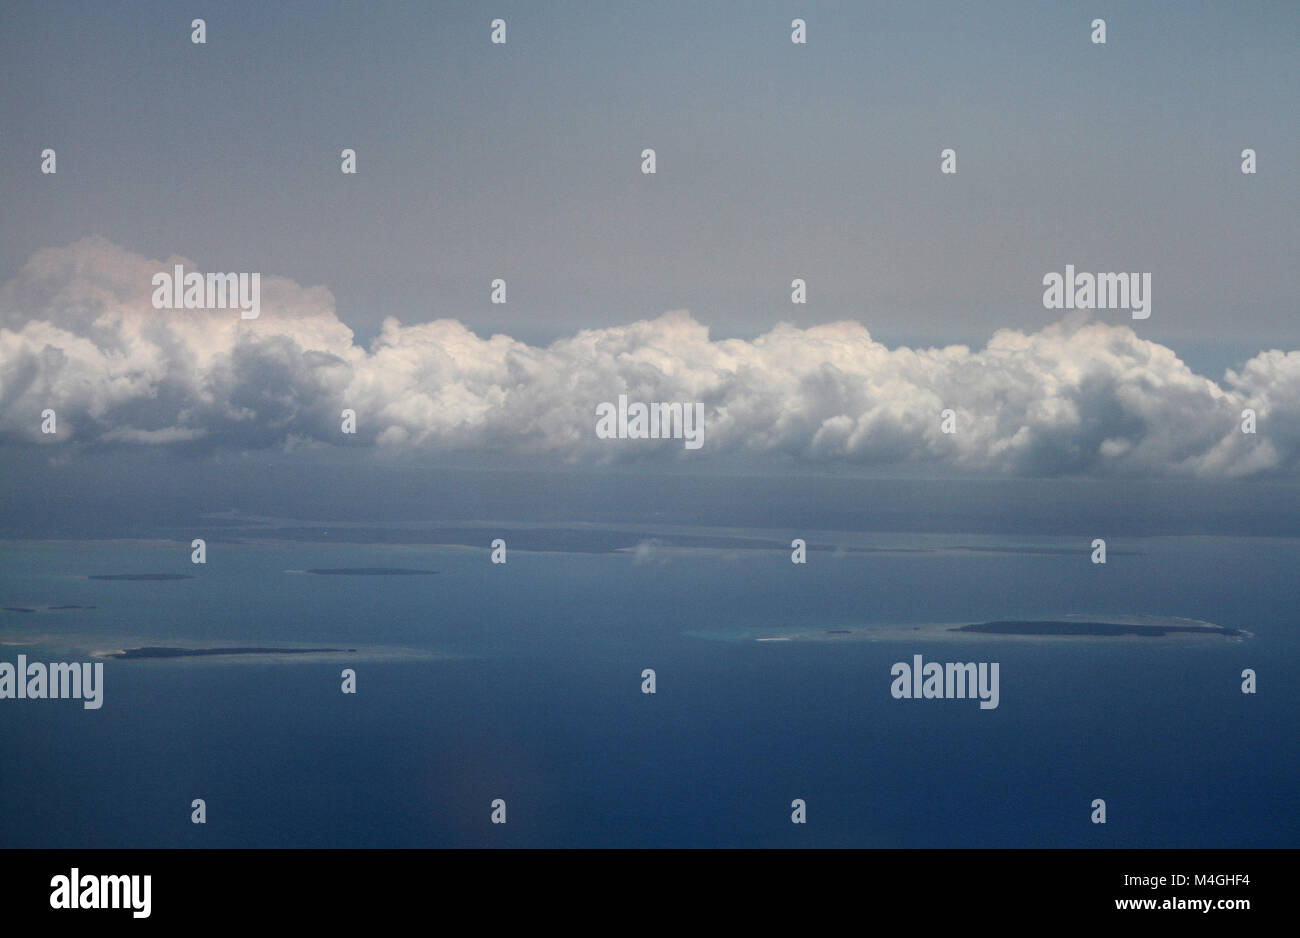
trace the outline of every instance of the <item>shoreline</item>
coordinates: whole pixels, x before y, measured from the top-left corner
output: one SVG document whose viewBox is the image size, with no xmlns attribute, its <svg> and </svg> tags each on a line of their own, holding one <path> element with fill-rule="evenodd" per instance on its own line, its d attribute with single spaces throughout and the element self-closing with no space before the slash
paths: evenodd
<svg viewBox="0 0 1300 938">
<path fill-rule="evenodd" d="M 746 638 L 758 642 L 841 642 L 931 640 L 1072 642 L 1124 642 L 1176 644 L 1210 641 L 1238 642 L 1255 636 L 1251 632 L 1206 621 L 1174 617 L 1148 616 L 1114 616 L 1102 617 L 1071 614 L 1038 619 L 997 619 L 974 623 L 960 622 L 893 625 L 774 632 Z"/>
</svg>

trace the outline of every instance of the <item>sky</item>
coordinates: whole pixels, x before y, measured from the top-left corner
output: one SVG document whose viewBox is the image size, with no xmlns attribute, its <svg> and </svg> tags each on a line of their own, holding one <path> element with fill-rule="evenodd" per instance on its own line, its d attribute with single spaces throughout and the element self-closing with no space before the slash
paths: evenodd
<svg viewBox="0 0 1300 938">
<path fill-rule="evenodd" d="M 505 453 L 511 460 L 595 463 L 692 458 L 672 447 L 610 449 L 589 433 L 593 406 L 625 392 L 645 400 L 702 400 L 708 411 L 707 453 L 788 465 L 917 466 L 1001 475 L 1293 476 L 1300 447 L 1300 325 L 1292 273 L 1300 208 L 1295 111 L 1300 8 L 1293 4 L 501 3 L 509 41 L 493 46 L 482 4 L 68 4 L 7 3 L 0 15 L 0 206 L 0 446 L 42 445 L 36 413 L 53 406 L 76 444 L 218 450 L 350 445 Z M 148 276 L 180 258 L 202 270 L 262 272 L 265 314 L 255 323 L 150 307 Z M 1152 272 L 1152 316 L 1138 323 L 1121 310 L 1070 316 L 1042 306 L 1042 276 L 1065 268 Z M 1260 412 L 1261 436 L 1246 440 L 1236 424 L 1243 406 Z M 358 409 L 357 438 L 339 441 L 340 408 Z M 961 422 L 953 438 L 939 434 L 938 412 L 951 406 Z M 508 280 L 508 303 L 489 303 L 492 278 Z M 790 303 L 791 278 L 807 280 L 808 304 Z M 956 149 L 958 173 L 939 173 L 939 151 Z M 807 20 L 807 45 L 789 42 L 794 15 Z M 57 150 L 58 174 L 40 174 L 40 151 Z M 342 148 L 357 150 L 358 174 L 339 172 Z M 207 44 L 190 43 L 192 17 L 206 18 Z M 1089 41 L 1093 17 L 1107 19 L 1106 45 Z M 657 174 L 640 173 L 642 148 L 656 149 Z M 1257 174 L 1239 172 L 1244 147 L 1258 152 Z"/>
</svg>

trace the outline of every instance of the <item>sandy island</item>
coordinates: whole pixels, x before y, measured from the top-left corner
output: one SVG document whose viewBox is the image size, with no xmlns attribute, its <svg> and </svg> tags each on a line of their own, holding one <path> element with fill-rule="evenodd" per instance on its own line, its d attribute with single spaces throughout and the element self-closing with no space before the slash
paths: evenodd
<svg viewBox="0 0 1300 938">
<path fill-rule="evenodd" d="M 381 567 L 372 568 L 315 568 L 304 571 L 309 574 L 335 576 L 394 576 L 435 575 L 437 571 L 429 570 Z"/>
<path fill-rule="evenodd" d="M 1018 620 L 1003 619 L 974 623 L 949 623 L 906 625 L 882 625 L 866 627 L 807 630 L 756 637 L 754 641 L 895 641 L 913 639 L 1084 641 L 1106 640 L 1152 642 L 1219 641 L 1240 641 L 1253 635 L 1248 631 L 1193 619 L 1153 616 L 1112 616 L 1103 618 L 1079 615 L 1062 615 L 1050 618 Z"/>
<path fill-rule="evenodd" d="M 327 648 L 286 648 L 242 646 L 209 648 L 186 648 L 166 646 L 144 646 L 109 652 L 99 652 L 94 656 L 124 659 L 172 658 L 226 655 L 233 656 L 266 655 L 341 654 L 355 654 L 357 649 Z"/>
<path fill-rule="evenodd" d="M 465 657 L 461 654 L 437 650 L 389 646 L 326 647 L 322 646 L 160 646 L 141 645 L 128 647 L 88 650 L 92 658 L 142 662 L 171 661 L 191 662 L 250 661 L 274 662 L 278 661 L 383 660 L 412 659 L 442 660 Z"/>
</svg>

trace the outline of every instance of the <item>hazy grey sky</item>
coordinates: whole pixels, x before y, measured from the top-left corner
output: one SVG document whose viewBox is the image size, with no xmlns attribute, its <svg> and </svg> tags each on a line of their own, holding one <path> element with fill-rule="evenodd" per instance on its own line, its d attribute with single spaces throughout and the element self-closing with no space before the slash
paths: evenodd
<svg viewBox="0 0 1300 938">
<path fill-rule="evenodd" d="M 1300 5 L 1157 3 L 504 3 L 496 4 L 9 4 L 0 38 L 0 442 L 157 447 L 196 452 L 360 446 L 588 464 L 750 458 L 776 466 L 910 467 L 998 475 L 1293 477 L 1300 464 L 1300 350 L 1296 294 Z M 700 406 L 709 428 L 699 457 L 672 446 L 612 446 L 592 430 L 593 414 L 620 397 Z M 151 306 L 151 276 L 183 259 L 193 270 L 258 272 L 265 287 L 261 319 Z M 1151 274 L 1150 318 L 1111 309 L 1080 316 L 1043 308 L 1043 275 L 1067 268 Z M 340 173 L 342 149 L 356 149 L 359 174 Z M 508 304 L 492 305 L 488 284 L 508 281 Z M 489 42 L 491 19 L 508 21 L 506 44 Z M 794 277 L 807 280 L 809 303 L 790 303 Z M 807 44 L 789 41 L 793 17 L 807 20 Z M 39 172 L 44 148 L 58 152 L 58 173 Z M 942 149 L 956 150 L 957 174 L 940 173 Z M 1257 151 L 1258 173 L 1241 173 L 1242 149 Z M 191 43 L 192 18 L 206 19 L 206 44 Z M 640 172 L 645 147 L 657 151 L 657 174 Z M 1106 19 L 1106 44 L 1090 41 L 1096 17 Z M 341 430 L 343 409 L 356 410 L 356 435 Z M 47 407 L 60 415 L 57 433 L 39 420 Z M 951 408 L 959 433 L 938 421 Z"/>
<path fill-rule="evenodd" d="M 11 278 L 36 250 L 97 234 L 145 257 L 185 256 L 212 270 L 256 270 L 331 289 L 339 316 L 367 342 L 388 314 L 410 323 L 455 316 L 482 336 L 498 330 L 532 343 L 686 307 L 717 336 L 756 336 L 784 319 L 802 325 L 854 318 L 885 342 L 983 342 L 999 326 L 1034 329 L 1058 317 L 1042 308 L 1040 277 L 1071 262 L 1081 269 L 1152 271 L 1155 308 L 1138 332 L 1218 369 L 1264 347 L 1300 348 L 1296 291 L 1299 3 L 698 3 L 484 3 L 6 3 L 0 21 L 0 166 L 0 280 Z M 489 280 L 508 279 L 509 305 L 488 304 Z M 808 279 L 808 306 L 789 303 L 791 278 Z M 340 174 L 339 150 L 356 148 L 360 174 Z M 487 41 L 492 16 L 508 20 L 507 45 Z M 939 150 L 957 149 L 958 174 L 939 174 Z M 657 149 L 658 175 L 638 172 L 642 147 Z M 57 149 L 57 176 L 38 173 L 42 148 Z M 808 45 L 790 43 L 792 17 L 808 20 Z M 1238 171 L 1243 147 L 1258 151 L 1258 175 Z M 207 19 L 207 45 L 189 42 L 192 17 Z M 1089 42 L 1092 18 L 1107 19 L 1107 44 Z"/>
</svg>

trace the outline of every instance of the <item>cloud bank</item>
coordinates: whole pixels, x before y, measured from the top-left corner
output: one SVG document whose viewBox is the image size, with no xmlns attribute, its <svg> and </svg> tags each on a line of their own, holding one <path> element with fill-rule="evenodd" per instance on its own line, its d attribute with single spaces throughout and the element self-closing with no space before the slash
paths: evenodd
<svg viewBox="0 0 1300 938">
<path fill-rule="evenodd" d="M 639 460 L 708 460 L 714 453 L 791 464 L 921 467 L 1026 476 L 1274 476 L 1295 471 L 1300 461 L 1300 352 L 1263 351 L 1219 382 L 1194 373 L 1167 347 L 1139 338 L 1132 329 L 1077 315 L 1030 333 L 998 330 L 984 348 L 886 348 L 856 321 L 800 329 L 783 324 L 752 340 L 710 340 L 708 329 L 682 310 L 632 324 L 582 331 L 542 348 L 499 334 L 484 340 L 455 319 L 406 326 L 390 317 L 367 349 L 336 316 L 330 291 L 263 274 L 261 318 L 241 321 L 237 310 L 154 310 L 150 277 L 177 264 L 204 269 L 185 258 L 147 259 L 97 237 L 38 252 L 0 291 L 0 441 L 174 447 L 197 450 L 317 446 L 361 446 L 492 453 L 595 464 Z M 679 440 L 601 440 L 594 433 L 596 405 L 622 395 L 641 402 L 704 402 L 706 426 L 702 450 L 684 451 Z M 58 434 L 41 434 L 41 412 L 56 411 Z M 1242 410 L 1257 412 L 1258 433 L 1241 433 Z M 356 435 L 341 433 L 342 409 L 356 411 Z M 955 410 L 957 433 L 941 433 L 941 411 Z"/>
</svg>

